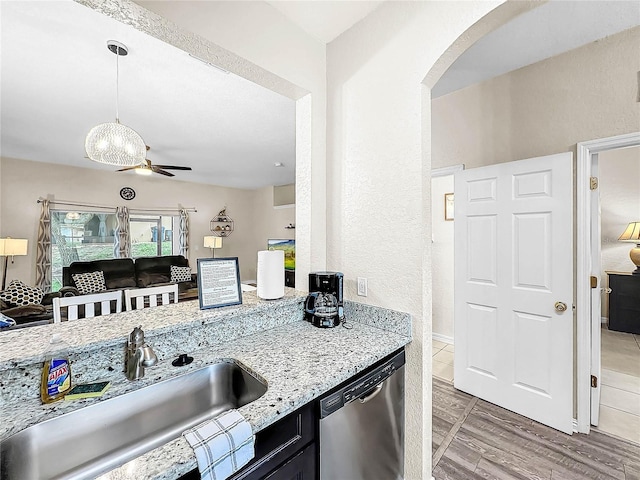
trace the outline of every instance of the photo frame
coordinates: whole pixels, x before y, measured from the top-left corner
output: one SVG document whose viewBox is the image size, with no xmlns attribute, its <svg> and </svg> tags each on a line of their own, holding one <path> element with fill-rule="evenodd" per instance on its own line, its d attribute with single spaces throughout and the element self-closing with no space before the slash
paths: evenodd
<svg viewBox="0 0 640 480">
<path fill-rule="evenodd" d="M 242 304 L 242 292 L 240 278 L 238 257 L 202 258 L 197 259 L 197 271 L 198 293 L 200 309 L 207 309 Z"/>
<path fill-rule="evenodd" d="M 444 221 L 454 221 L 454 193 L 445 193 L 444 196 Z"/>
</svg>

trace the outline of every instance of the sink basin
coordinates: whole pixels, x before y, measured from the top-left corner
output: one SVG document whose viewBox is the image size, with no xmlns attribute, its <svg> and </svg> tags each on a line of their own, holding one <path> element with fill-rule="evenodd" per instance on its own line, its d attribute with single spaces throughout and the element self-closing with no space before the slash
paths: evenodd
<svg viewBox="0 0 640 480">
<path fill-rule="evenodd" d="M 186 430 L 223 411 L 245 405 L 257 399 L 266 392 L 267 386 L 235 363 L 217 363 L 190 373 L 174 378 L 89 406 L 32 426 L 0 442 L 0 476 L 3 480 L 40 479 L 78 479 L 93 478 L 178 437 Z"/>
</svg>

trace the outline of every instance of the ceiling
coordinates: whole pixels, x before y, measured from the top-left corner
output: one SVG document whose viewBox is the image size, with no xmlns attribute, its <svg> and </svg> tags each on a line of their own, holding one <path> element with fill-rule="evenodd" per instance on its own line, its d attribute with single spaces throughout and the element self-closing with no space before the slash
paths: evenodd
<svg viewBox="0 0 640 480">
<path fill-rule="evenodd" d="M 329 43 L 377 8 L 384 0 L 315 0 L 295 1 L 267 0 L 267 3 L 274 7 L 309 34 L 324 43 Z"/>
<path fill-rule="evenodd" d="M 117 40 L 127 45 L 130 54 L 120 58 L 120 121 L 136 130 L 151 148 L 148 157 L 153 163 L 191 166 L 194 172 L 174 172 L 179 180 L 250 189 L 295 182 L 295 102 L 233 74 L 226 73 L 190 57 L 186 53 L 70 0 L 53 2 L 41 1 L 1 2 L 1 133 L 0 154 L 4 157 L 33 160 L 107 170 L 116 170 L 84 158 L 84 137 L 94 125 L 115 119 L 115 56 L 106 49 L 106 40 Z M 452 65 L 432 91 L 434 98 L 522 67 L 640 24 L 640 1 L 567 1 L 553 0 L 522 15 L 479 40 Z M 271 1 L 267 2 L 321 42 L 330 42 L 381 5 L 383 1 Z"/>
<path fill-rule="evenodd" d="M 636 1 L 610 0 L 574 1 L 552 0 L 521 15 L 482 38 L 462 54 L 445 73 L 432 90 L 432 97 L 435 98 L 568 51 L 630 28 L 640 25 L 640 2 Z"/>
<path fill-rule="evenodd" d="M 1 6 L 1 156 L 107 170 L 117 170 L 85 159 L 84 140 L 87 133 L 96 124 L 115 121 L 116 56 L 106 49 L 107 40 L 118 40 L 128 47 L 130 54 L 119 59 L 119 105 L 120 121 L 137 131 L 151 148 L 147 156 L 153 163 L 191 166 L 193 172 L 175 172 L 174 179 L 248 189 L 295 182 L 295 102 L 235 75 L 221 71 L 191 57 L 184 52 L 72 1 L 2 1 Z M 136 174 L 123 171 L 123 176 Z"/>
</svg>

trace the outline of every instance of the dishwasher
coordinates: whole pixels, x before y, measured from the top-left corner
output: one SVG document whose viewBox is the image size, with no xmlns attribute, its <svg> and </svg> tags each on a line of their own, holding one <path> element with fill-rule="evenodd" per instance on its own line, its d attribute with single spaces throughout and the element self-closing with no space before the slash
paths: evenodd
<svg viewBox="0 0 640 480">
<path fill-rule="evenodd" d="M 320 480 L 402 480 L 404 473 L 404 378 L 405 354 L 403 350 L 394 354 L 351 380 L 345 385 L 319 399 L 319 452 Z"/>
</svg>

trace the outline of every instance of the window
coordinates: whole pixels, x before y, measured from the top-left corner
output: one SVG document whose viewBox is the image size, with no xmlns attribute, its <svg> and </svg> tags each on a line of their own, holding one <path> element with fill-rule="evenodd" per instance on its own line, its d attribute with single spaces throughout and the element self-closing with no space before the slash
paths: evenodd
<svg viewBox="0 0 640 480">
<path fill-rule="evenodd" d="M 58 291 L 62 286 L 62 267 L 68 266 L 75 261 L 90 261 L 102 259 L 114 258 L 114 234 L 117 223 L 116 215 L 112 213 L 98 212 L 51 211 L 51 220 L 52 264 L 52 291 Z"/>
<path fill-rule="evenodd" d="M 52 291 L 58 291 L 62 286 L 62 268 L 76 261 L 90 261 L 114 258 L 115 233 L 117 226 L 117 218 L 115 213 L 95 212 L 85 212 L 54 210 L 51 213 L 52 269 Z M 131 253 L 132 258 L 149 256 L 172 255 L 174 251 L 178 251 L 177 239 L 174 235 L 174 224 L 179 226 L 179 217 L 158 215 L 130 214 L 130 223 Z"/>
<path fill-rule="evenodd" d="M 178 220 L 171 216 L 130 214 L 130 221 L 131 253 L 132 258 L 151 256 L 172 255 L 174 251 L 174 223 L 177 224 Z"/>
</svg>

